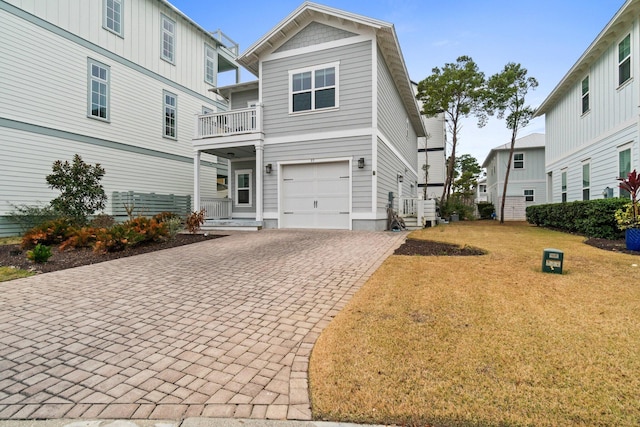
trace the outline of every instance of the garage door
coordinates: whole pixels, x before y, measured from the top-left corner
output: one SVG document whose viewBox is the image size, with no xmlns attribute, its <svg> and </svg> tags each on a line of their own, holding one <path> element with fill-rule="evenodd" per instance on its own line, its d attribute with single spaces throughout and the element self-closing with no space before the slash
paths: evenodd
<svg viewBox="0 0 640 427">
<path fill-rule="evenodd" d="M 321 163 L 286 165 L 282 168 L 281 187 L 282 202 L 281 209 L 282 228 L 310 228 L 349 229 L 350 214 L 349 191 L 350 178 L 348 162 L 333 162 L 329 163 Z"/>
</svg>

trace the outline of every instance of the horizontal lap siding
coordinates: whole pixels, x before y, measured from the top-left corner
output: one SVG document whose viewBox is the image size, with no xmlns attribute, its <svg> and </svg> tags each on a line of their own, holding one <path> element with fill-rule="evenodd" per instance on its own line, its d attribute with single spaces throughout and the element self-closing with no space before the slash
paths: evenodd
<svg viewBox="0 0 640 427">
<path fill-rule="evenodd" d="M 265 134 L 269 137 L 281 136 L 371 127 L 372 107 L 371 42 L 367 41 L 350 45 L 264 62 L 262 68 L 263 113 Z M 339 110 L 321 111 L 307 114 L 289 115 L 289 70 L 314 66 L 339 61 Z"/>
<path fill-rule="evenodd" d="M 417 176 L 410 172 L 405 170 L 406 168 L 404 164 L 383 141 L 378 140 L 378 169 L 376 174 L 377 184 L 377 211 L 378 217 L 386 215 L 386 210 L 388 202 L 388 193 L 392 191 L 397 199 L 398 195 L 398 190 L 397 173 L 403 174 L 402 193 L 402 197 L 416 197 L 417 191 L 415 184 L 417 180 Z M 398 204 L 396 198 L 395 207 L 397 209 Z"/>
<path fill-rule="evenodd" d="M 258 93 L 258 89 L 250 90 L 238 92 L 232 94 L 231 103 L 231 109 L 243 109 L 248 107 L 248 102 L 252 101 L 253 102 L 257 102 L 259 97 Z"/>
<path fill-rule="evenodd" d="M 408 114 L 381 53 L 378 50 L 378 127 L 382 134 L 393 144 L 409 163 L 413 168 L 417 170 L 417 135 L 411 124 L 410 119 L 408 122 Z"/>
<path fill-rule="evenodd" d="M 307 162 L 312 159 L 317 161 L 334 158 L 352 158 L 352 206 L 353 212 L 370 212 L 372 208 L 371 199 L 372 183 L 371 160 L 371 138 L 366 136 L 349 138 L 340 138 L 328 140 L 308 141 L 301 140 L 293 143 L 269 144 L 265 146 L 264 155 L 264 164 L 271 163 L 273 167 L 273 173 L 264 176 L 264 208 L 266 212 L 276 212 L 278 208 L 277 189 L 278 181 L 277 162 L 294 161 Z M 365 157 L 365 169 L 358 169 L 356 160 L 361 157 Z"/>
</svg>

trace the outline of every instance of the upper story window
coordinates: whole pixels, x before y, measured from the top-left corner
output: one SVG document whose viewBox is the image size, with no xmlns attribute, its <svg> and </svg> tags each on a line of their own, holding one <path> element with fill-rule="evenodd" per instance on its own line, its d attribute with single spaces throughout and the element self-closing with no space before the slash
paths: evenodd
<svg viewBox="0 0 640 427">
<path fill-rule="evenodd" d="M 514 169 L 524 169 L 524 153 L 514 153 L 513 161 L 513 165 Z"/>
<path fill-rule="evenodd" d="M 630 33 L 618 44 L 618 70 L 619 80 L 618 84 L 621 85 L 627 81 L 631 78 L 631 60 L 630 56 L 631 52 L 630 39 Z"/>
<path fill-rule="evenodd" d="M 582 81 L 581 88 L 582 98 L 582 114 L 584 114 L 589 111 L 590 107 L 589 100 L 589 76 L 586 76 Z"/>
<path fill-rule="evenodd" d="M 163 135 L 164 137 L 176 139 L 177 137 L 177 96 L 169 92 L 165 91 L 163 92 L 164 112 L 164 128 Z"/>
<path fill-rule="evenodd" d="M 300 70 L 289 71 L 290 91 L 290 106 L 289 111 L 292 113 L 318 110 L 338 107 L 338 64 L 336 63 Z"/>
<path fill-rule="evenodd" d="M 161 43 L 161 58 L 171 63 L 175 63 L 175 32 L 176 26 L 175 22 L 164 15 L 161 15 L 161 34 L 162 38 Z"/>
<path fill-rule="evenodd" d="M 110 68 L 103 64 L 89 58 L 88 63 L 88 116 L 94 118 L 109 121 L 109 92 Z"/>
<path fill-rule="evenodd" d="M 210 84 L 216 85 L 216 53 L 215 49 L 210 46 L 205 44 L 205 68 L 204 72 L 205 76 L 205 81 Z"/>
<path fill-rule="evenodd" d="M 122 13 L 123 7 L 123 0 L 103 0 L 103 26 L 108 30 L 122 37 L 123 37 L 123 17 Z"/>
<path fill-rule="evenodd" d="M 567 171 L 563 170 L 561 174 L 561 188 L 562 202 L 566 202 L 567 200 Z"/>
</svg>

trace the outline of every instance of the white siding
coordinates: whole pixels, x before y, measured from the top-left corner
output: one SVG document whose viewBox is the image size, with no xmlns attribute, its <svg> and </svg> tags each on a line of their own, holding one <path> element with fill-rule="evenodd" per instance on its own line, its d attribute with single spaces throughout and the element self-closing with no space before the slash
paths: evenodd
<svg viewBox="0 0 640 427">
<path fill-rule="evenodd" d="M 394 207 L 397 211 L 398 206 L 399 186 L 397 176 L 399 174 L 403 175 L 403 182 L 400 184 L 401 188 L 402 197 L 417 197 L 417 188 L 416 186 L 417 178 L 414 174 L 407 170 L 404 164 L 383 141 L 378 140 L 377 148 L 378 152 L 378 162 L 379 166 L 376 174 L 377 186 L 377 200 L 376 207 L 378 218 L 385 218 L 389 192 L 393 192 L 395 197 Z"/>
</svg>

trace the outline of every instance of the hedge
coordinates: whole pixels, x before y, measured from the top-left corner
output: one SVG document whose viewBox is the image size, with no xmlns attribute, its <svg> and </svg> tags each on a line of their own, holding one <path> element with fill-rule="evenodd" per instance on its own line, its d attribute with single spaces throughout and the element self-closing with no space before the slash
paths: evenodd
<svg viewBox="0 0 640 427">
<path fill-rule="evenodd" d="M 629 203 L 629 199 L 619 198 L 609 198 L 584 201 L 580 201 L 530 206 L 526 208 L 526 217 L 528 222 L 534 225 L 558 229 L 568 232 L 581 234 L 590 237 L 610 239 L 617 239 L 623 237 L 624 233 L 618 229 L 614 215 L 615 211 Z"/>
</svg>

